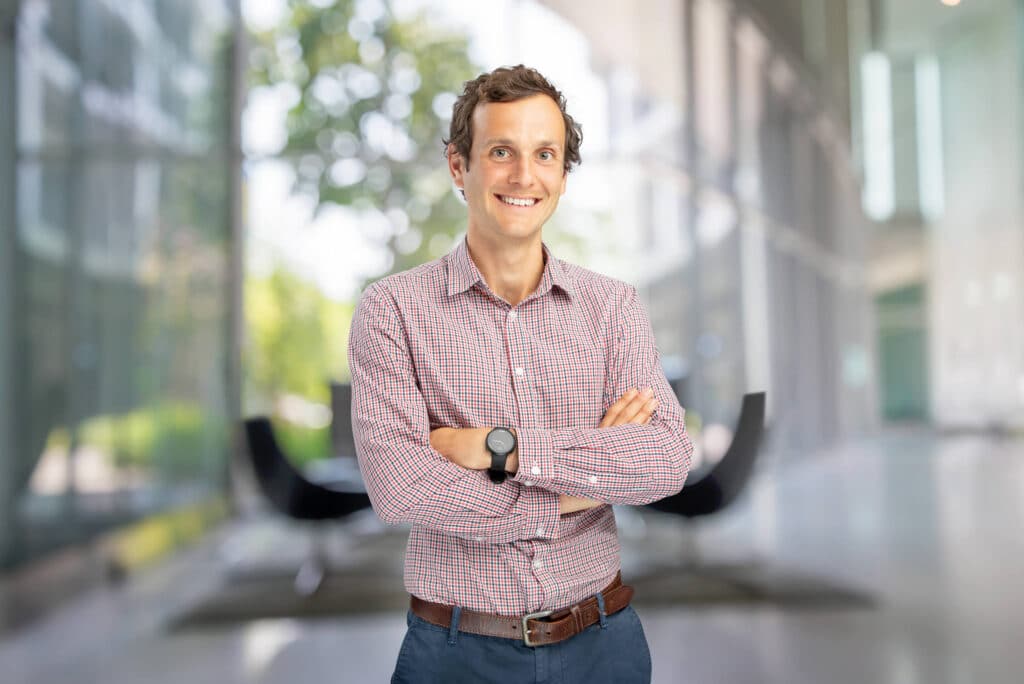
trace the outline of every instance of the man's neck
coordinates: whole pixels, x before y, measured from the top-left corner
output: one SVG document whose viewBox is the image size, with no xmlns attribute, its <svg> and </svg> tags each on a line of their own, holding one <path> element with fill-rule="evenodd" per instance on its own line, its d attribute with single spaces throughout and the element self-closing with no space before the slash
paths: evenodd
<svg viewBox="0 0 1024 684">
<path fill-rule="evenodd" d="M 475 235 L 470 231 L 467 235 L 467 245 L 470 256 L 490 290 L 513 306 L 514 306 L 535 291 L 542 277 L 544 268 L 544 253 L 539 234 L 536 240 L 527 242 L 497 245 L 493 245 Z"/>
</svg>

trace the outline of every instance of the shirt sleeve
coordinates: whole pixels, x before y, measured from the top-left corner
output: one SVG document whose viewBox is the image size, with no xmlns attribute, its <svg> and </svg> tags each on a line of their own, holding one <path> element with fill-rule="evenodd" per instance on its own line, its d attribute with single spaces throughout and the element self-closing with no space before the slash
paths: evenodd
<svg viewBox="0 0 1024 684">
<path fill-rule="evenodd" d="M 373 509 L 387 524 L 410 523 L 478 542 L 506 543 L 525 539 L 558 536 L 559 519 L 559 495 L 536 487 L 527 487 L 509 477 L 502 485 L 491 482 L 484 471 L 467 470 L 447 460 L 429 445 L 430 425 L 426 403 L 418 385 L 407 336 L 394 300 L 384 289 L 373 285 L 362 297 L 352 321 L 348 351 L 352 382 L 352 422 L 359 465 Z"/>
<path fill-rule="evenodd" d="M 519 467 L 515 479 L 560 493 L 585 497 L 615 505 L 644 505 L 677 493 L 681 490 L 689 470 L 693 447 L 684 423 L 684 412 L 663 373 L 649 320 L 634 288 L 630 288 L 609 328 L 611 353 L 607 369 L 605 412 L 627 389 L 652 387 L 660 404 L 647 425 L 630 424 L 608 428 L 575 427 L 558 429 L 517 428 Z"/>
</svg>

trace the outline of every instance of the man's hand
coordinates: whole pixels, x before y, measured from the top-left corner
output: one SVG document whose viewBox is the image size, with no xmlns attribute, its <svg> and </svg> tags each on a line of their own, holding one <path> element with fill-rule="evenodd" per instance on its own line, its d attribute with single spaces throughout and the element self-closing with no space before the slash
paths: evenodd
<svg viewBox="0 0 1024 684">
<path fill-rule="evenodd" d="M 614 427 L 631 423 L 641 425 L 647 424 L 658 405 L 658 400 L 653 397 L 653 388 L 647 388 L 641 393 L 635 388 L 629 390 L 613 404 L 609 408 L 598 427 Z"/>
<path fill-rule="evenodd" d="M 658 406 L 658 401 L 653 396 L 653 389 L 647 388 L 641 393 L 635 388 L 628 391 L 609 408 L 598 427 L 603 428 L 631 424 L 645 425 L 650 422 L 651 417 Z M 560 515 L 589 509 L 603 504 L 600 502 L 586 498 L 560 495 Z"/>
</svg>

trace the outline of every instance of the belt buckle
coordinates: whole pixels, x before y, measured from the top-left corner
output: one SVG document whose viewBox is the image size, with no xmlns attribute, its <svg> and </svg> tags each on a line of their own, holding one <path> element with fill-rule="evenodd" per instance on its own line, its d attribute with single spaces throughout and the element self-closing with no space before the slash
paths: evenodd
<svg viewBox="0 0 1024 684">
<path fill-rule="evenodd" d="M 539 644 L 532 643 L 529 637 L 530 632 L 527 626 L 528 621 L 532 619 L 538 619 L 550 616 L 555 612 L 552 610 L 547 610 L 527 614 L 522 617 L 522 635 L 524 644 L 528 647 L 535 647 Z"/>
</svg>

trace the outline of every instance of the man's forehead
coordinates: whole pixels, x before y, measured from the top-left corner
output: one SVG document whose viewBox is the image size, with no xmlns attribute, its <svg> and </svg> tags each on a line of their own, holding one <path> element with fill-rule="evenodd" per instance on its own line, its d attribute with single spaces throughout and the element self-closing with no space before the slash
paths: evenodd
<svg viewBox="0 0 1024 684">
<path fill-rule="evenodd" d="M 547 95 L 540 94 L 509 102 L 479 102 L 473 113 L 475 137 L 482 136 L 486 143 L 501 141 L 508 142 L 525 137 L 536 144 L 550 143 L 560 145 L 565 133 L 564 119 L 558 105 Z"/>
<path fill-rule="evenodd" d="M 514 145 L 519 143 L 519 141 L 509 137 L 488 137 L 482 141 L 482 144 L 487 145 Z M 533 142 L 535 144 L 544 147 L 562 147 L 562 142 L 558 140 L 545 138 Z"/>
</svg>

